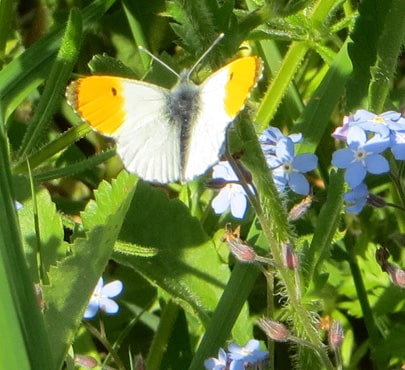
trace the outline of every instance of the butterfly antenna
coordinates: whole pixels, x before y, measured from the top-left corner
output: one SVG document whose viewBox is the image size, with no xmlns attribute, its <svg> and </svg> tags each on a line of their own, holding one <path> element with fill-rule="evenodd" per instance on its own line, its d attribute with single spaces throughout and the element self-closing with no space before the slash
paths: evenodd
<svg viewBox="0 0 405 370">
<path fill-rule="evenodd" d="M 225 35 L 224 33 L 220 33 L 210 46 L 208 48 L 199 58 L 194 64 L 188 71 L 187 75 L 187 79 L 189 79 L 190 75 L 193 73 L 196 68 L 202 61 L 212 50 L 224 37 Z"/>
<path fill-rule="evenodd" d="M 175 75 L 179 78 L 180 78 L 180 76 L 176 71 L 163 61 L 154 55 L 148 50 L 142 46 L 138 46 L 138 49 L 144 52 L 149 55 L 152 59 L 159 63 L 164 67 Z"/>
</svg>

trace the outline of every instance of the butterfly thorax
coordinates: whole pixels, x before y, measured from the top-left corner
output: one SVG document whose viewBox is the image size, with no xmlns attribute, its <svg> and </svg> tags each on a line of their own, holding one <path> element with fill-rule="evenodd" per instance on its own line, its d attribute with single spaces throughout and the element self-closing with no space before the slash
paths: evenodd
<svg viewBox="0 0 405 370">
<path fill-rule="evenodd" d="M 173 87 L 167 97 L 167 111 L 170 122 L 179 124 L 183 127 L 187 127 L 193 120 L 198 113 L 199 94 L 200 88 L 186 77 L 181 75 L 180 81 Z"/>
<path fill-rule="evenodd" d="M 190 125 L 194 122 L 199 113 L 200 87 L 191 81 L 186 74 L 182 74 L 179 81 L 170 91 L 167 96 L 167 114 L 170 124 L 180 126 L 180 146 L 182 162 L 182 167 L 185 165 L 187 149 L 190 138 Z"/>
</svg>

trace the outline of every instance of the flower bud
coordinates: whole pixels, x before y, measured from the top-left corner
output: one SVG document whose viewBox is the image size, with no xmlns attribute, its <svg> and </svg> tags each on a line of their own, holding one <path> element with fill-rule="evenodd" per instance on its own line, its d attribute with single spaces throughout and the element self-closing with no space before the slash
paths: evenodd
<svg viewBox="0 0 405 370">
<path fill-rule="evenodd" d="M 90 356 L 86 355 L 76 354 L 74 357 L 74 364 L 87 369 L 91 369 L 97 367 L 98 365 L 97 360 L 94 358 Z"/>
<path fill-rule="evenodd" d="M 146 370 L 146 365 L 144 360 L 141 354 L 140 354 L 136 356 L 134 360 L 135 365 L 134 366 L 134 370 Z"/>
<path fill-rule="evenodd" d="M 312 195 L 308 195 L 299 203 L 293 206 L 291 210 L 289 211 L 288 218 L 289 221 L 295 221 L 303 217 L 310 207 L 312 203 L 313 197 Z"/>
<path fill-rule="evenodd" d="M 239 238 L 240 232 L 240 226 L 237 226 L 233 232 L 228 223 L 226 226 L 226 232 L 223 240 L 227 242 L 231 252 L 235 257 L 238 260 L 243 263 L 252 263 L 256 261 L 257 255 L 253 248 L 246 244 L 243 240 Z"/>
<path fill-rule="evenodd" d="M 35 293 L 37 300 L 37 302 L 42 312 L 45 308 L 45 302 L 43 298 L 42 292 L 42 288 L 40 284 L 36 283 L 37 284 L 34 284 Z"/>
<path fill-rule="evenodd" d="M 387 206 L 387 205 L 386 201 L 382 198 L 373 194 L 369 193 L 367 197 L 367 203 L 372 206 L 376 208 L 383 208 Z"/>
<path fill-rule="evenodd" d="M 329 344 L 332 348 L 340 348 L 342 344 L 344 338 L 344 334 L 342 326 L 340 322 L 341 321 L 333 321 L 330 329 L 329 332 L 328 338 Z"/>
<path fill-rule="evenodd" d="M 405 288 L 405 271 L 401 269 L 395 265 L 391 263 L 387 263 L 385 267 L 386 267 L 386 272 L 388 273 L 393 284 L 398 286 L 402 288 Z"/>
<path fill-rule="evenodd" d="M 208 187 L 212 189 L 216 189 L 218 190 L 224 188 L 228 183 L 225 179 L 219 178 L 214 178 L 210 180 L 209 180 L 207 184 L 207 188 Z"/>
<path fill-rule="evenodd" d="M 243 162 L 237 161 L 236 162 L 237 166 L 243 177 L 246 182 L 246 183 L 251 184 L 253 179 L 252 180 L 252 175 L 250 171 L 241 163 Z"/>
<path fill-rule="evenodd" d="M 282 342 L 284 342 L 288 340 L 290 335 L 288 330 L 287 329 L 283 324 L 273 321 L 270 320 L 266 318 L 262 318 L 258 320 L 258 325 L 265 333 L 269 338 L 275 341 Z"/>
<path fill-rule="evenodd" d="M 298 257 L 291 244 L 289 243 L 282 243 L 282 247 L 283 257 L 284 266 L 292 270 L 293 270 L 297 269 L 299 265 L 299 261 Z"/>
</svg>

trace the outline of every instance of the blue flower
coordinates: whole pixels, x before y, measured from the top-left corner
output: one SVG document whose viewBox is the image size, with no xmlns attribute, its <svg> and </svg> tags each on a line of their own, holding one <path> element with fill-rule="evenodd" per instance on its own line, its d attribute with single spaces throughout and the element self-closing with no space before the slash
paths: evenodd
<svg viewBox="0 0 405 370">
<path fill-rule="evenodd" d="M 405 160 L 405 131 L 391 131 L 390 142 L 391 151 L 394 156 L 397 160 Z"/>
<path fill-rule="evenodd" d="M 228 362 L 228 357 L 225 351 L 221 348 L 220 348 L 218 352 L 218 358 L 213 357 L 206 360 L 205 359 L 204 365 L 207 370 L 222 370 L 226 369 Z"/>
<path fill-rule="evenodd" d="M 345 179 L 351 188 L 354 188 L 359 185 L 364 179 L 367 172 L 374 174 L 379 174 L 389 172 L 389 165 L 387 160 L 382 156 L 379 153 L 383 152 L 389 145 L 390 141 L 388 136 L 384 138 L 379 135 L 376 135 L 368 140 L 365 131 L 359 127 L 355 126 L 349 129 L 347 136 L 347 141 L 349 148 L 344 149 L 340 149 L 333 153 L 332 164 L 339 168 L 346 169 L 345 175 Z"/>
<path fill-rule="evenodd" d="M 345 141 L 347 140 L 347 136 L 348 130 L 352 121 L 353 117 L 352 115 L 348 116 L 344 116 L 343 120 L 343 124 L 341 127 L 337 127 L 331 135 L 334 138 L 341 141 Z"/>
<path fill-rule="evenodd" d="M 213 179 L 222 179 L 226 184 L 212 201 L 212 206 L 216 214 L 222 214 L 230 208 L 233 216 L 241 219 L 244 217 L 247 207 L 247 194 L 241 185 L 233 182 L 239 182 L 239 179 L 228 162 L 223 161 L 213 167 Z"/>
<path fill-rule="evenodd" d="M 243 347 L 240 346 L 232 342 L 228 347 L 229 353 L 229 357 L 233 360 L 244 362 L 246 362 L 250 364 L 254 364 L 263 361 L 268 358 L 269 352 L 266 350 L 259 350 L 260 342 L 257 340 L 252 339 Z"/>
<path fill-rule="evenodd" d="M 265 155 L 275 153 L 276 146 L 279 141 L 286 138 L 287 136 L 283 135 L 279 129 L 275 127 L 270 127 L 263 131 L 259 137 L 259 141 L 262 149 Z M 302 139 L 302 133 L 296 133 L 288 136 L 291 140 L 295 143 L 299 143 Z"/>
<path fill-rule="evenodd" d="M 310 190 L 309 183 L 303 174 L 312 170 L 317 166 L 317 159 L 316 155 L 308 153 L 295 156 L 294 142 L 288 137 L 284 137 L 278 141 L 276 146 L 275 155 L 269 155 L 265 156 L 269 167 L 273 170 L 272 175 L 279 192 L 282 192 L 287 184 L 296 194 L 307 195 Z"/>
<path fill-rule="evenodd" d="M 110 314 L 114 314 L 119 311 L 119 307 L 117 303 L 111 299 L 117 296 L 121 293 L 123 289 L 123 285 L 121 281 L 117 280 L 104 285 L 103 278 L 100 278 L 93 292 L 88 305 L 86 309 L 83 317 L 86 319 L 90 319 L 94 317 L 99 310 Z"/>
<path fill-rule="evenodd" d="M 376 133 L 382 137 L 386 137 L 390 134 L 390 130 L 403 130 L 404 128 L 405 120 L 400 113 L 394 111 L 390 111 L 377 115 L 371 112 L 362 109 L 357 111 L 354 115 L 350 117 L 349 121 L 349 125 L 359 127 L 366 131 Z"/>
<path fill-rule="evenodd" d="M 360 213 L 366 204 L 367 202 L 368 194 L 368 190 L 367 186 L 363 183 L 362 183 L 356 187 L 349 192 L 348 192 L 343 195 L 344 201 L 348 204 L 346 209 L 350 213 L 356 213 L 354 214 Z"/>
<path fill-rule="evenodd" d="M 204 365 L 207 370 L 245 370 L 245 367 L 243 361 L 231 360 L 228 356 L 226 352 L 221 348 L 220 347 L 218 354 L 218 358 L 213 357 L 206 360 L 205 359 Z"/>
</svg>

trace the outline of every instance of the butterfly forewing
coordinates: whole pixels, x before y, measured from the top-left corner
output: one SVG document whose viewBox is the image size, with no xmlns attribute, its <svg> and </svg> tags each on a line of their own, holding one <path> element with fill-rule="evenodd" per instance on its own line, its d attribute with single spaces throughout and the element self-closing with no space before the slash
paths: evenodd
<svg viewBox="0 0 405 370">
<path fill-rule="evenodd" d="M 201 174 L 218 161 L 225 142 L 227 128 L 238 113 L 242 110 L 251 91 L 254 87 L 261 76 L 262 70 L 262 63 L 260 59 L 256 57 L 244 57 L 236 60 L 223 67 L 212 75 L 201 85 L 199 114 L 197 118 L 190 128 L 190 139 L 184 171 L 184 178 L 188 181 Z"/>
<path fill-rule="evenodd" d="M 168 119 L 165 115 L 166 98 L 169 91 L 158 86 L 139 81 L 107 76 L 91 76 L 74 81 L 67 89 L 68 100 L 75 110 L 95 129 L 101 133 L 113 137 L 117 143 L 117 152 L 129 172 L 137 174 L 147 181 L 164 183 L 180 180 L 180 152 L 179 148 L 180 128 L 169 124 Z"/>
<path fill-rule="evenodd" d="M 155 182 L 166 183 L 180 180 L 181 159 L 180 154 L 180 135 L 181 127 L 171 123 L 167 114 L 166 106 L 168 90 L 149 84 L 133 81 L 124 84 L 124 93 L 126 97 L 126 103 L 127 118 L 117 134 L 117 150 L 128 171 L 137 174 L 145 180 Z"/>
</svg>

